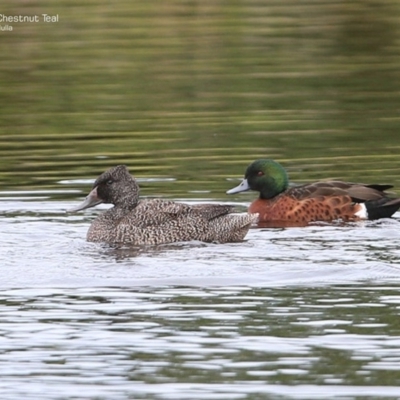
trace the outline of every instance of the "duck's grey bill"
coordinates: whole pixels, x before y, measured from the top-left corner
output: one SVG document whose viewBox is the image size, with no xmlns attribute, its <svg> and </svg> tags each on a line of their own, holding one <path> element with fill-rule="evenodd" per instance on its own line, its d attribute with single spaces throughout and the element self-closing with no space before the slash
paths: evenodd
<svg viewBox="0 0 400 400">
<path fill-rule="evenodd" d="M 83 210 L 97 205 L 102 203 L 103 201 L 98 197 L 97 192 L 97 187 L 95 187 L 88 195 L 82 203 L 76 207 L 71 209 L 67 210 L 67 212 L 75 212 Z"/>
<path fill-rule="evenodd" d="M 243 179 L 243 181 L 237 186 L 231 189 L 226 192 L 228 194 L 232 194 L 241 192 L 245 191 L 250 190 L 250 188 L 247 179 Z"/>
</svg>

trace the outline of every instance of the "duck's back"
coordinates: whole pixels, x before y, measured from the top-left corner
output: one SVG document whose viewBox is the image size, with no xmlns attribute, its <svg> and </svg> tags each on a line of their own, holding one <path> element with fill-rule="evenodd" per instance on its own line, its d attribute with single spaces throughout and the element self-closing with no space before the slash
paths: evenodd
<svg viewBox="0 0 400 400">
<path fill-rule="evenodd" d="M 114 207 L 98 217 L 93 223 L 89 230 L 87 240 L 92 241 L 131 243 L 139 245 L 148 244 L 152 245 L 157 244 L 196 240 L 208 242 L 230 242 L 243 240 L 252 222 L 256 221 L 256 215 L 246 214 L 232 214 L 234 207 L 226 205 L 206 204 L 192 206 L 180 203 L 158 199 L 140 201 L 134 209 L 127 212 Z"/>
<path fill-rule="evenodd" d="M 356 221 L 362 219 L 373 219 L 389 217 L 400 208 L 400 199 L 393 199 L 388 197 L 385 191 L 393 186 L 373 184 L 369 185 L 338 181 L 322 181 L 314 183 L 298 186 L 291 188 L 271 199 L 256 199 L 249 208 L 249 212 L 260 212 L 260 221 L 272 223 L 268 226 L 279 226 L 274 221 L 284 222 L 286 226 L 302 226 L 314 221 L 332 221 L 340 219 L 346 221 Z"/>
</svg>

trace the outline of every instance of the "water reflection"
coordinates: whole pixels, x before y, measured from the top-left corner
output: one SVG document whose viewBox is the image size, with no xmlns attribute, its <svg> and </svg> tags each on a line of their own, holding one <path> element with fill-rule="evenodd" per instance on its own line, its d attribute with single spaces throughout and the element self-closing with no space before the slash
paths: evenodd
<svg viewBox="0 0 400 400">
<path fill-rule="evenodd" d="M 33 398 L 41 387 L 43 398 L 55 398 L 55 386 L 62 385 L 64 394 L 70 397 L 90 398 L 112 394 L 113 398 L 140 397 L 165 399 L 180 398 L 248 398 L 248 394 L 293 396 L 297 398 L 331 398 L 339 393 L 348 396 L 375 395 L 381 390 L 380 396 L 395 396 L 397 388 L 390 385 L 382 386 L 383 372 L 396 367 L 397 352 L 398 317 L 396 288 L 337 286 L 328 288 L 291 288 L 269 289 L 228 286 L 214 289 L 171 287 L 132 289 L 123 288 L 13 290 L 1 291 L 0 299 L 3 308 L 1 330 L 7 340 L 2 344 L 1 371 L 3 378 L 0 385 L 5 395 Z"/>
<path fill-rule="evenodd" d="M 3 229 L 0 233 L 0 239 L 3 244 L 2 255 L 4 274 L 3 287 L 21 287 L 36 285 L 89 285 L 145 285 L 182 284 L 207 285 L 236 283 L 259 284 L 278 286 L 289 284 L 310 285 L 314 283 L 355 282 L 371 279 L 386 279 L 398 276 L 397 266 L 400 261 L 398 226 L 399 222 L 397 214 L 392 219 L 346 224 L 319 224 L 294 228 L 276 228 L 264 227 L 251 229 L 243 242 L 224 245 L 193 242 L 155 247 L 110 246 L 85 242 L 86 234 L 91 222 L 102 209 L 90 210 L 79 215 L 66 214 L 64 209 L 71 208 L 74 202 L 48 201 L 7 201 L 3 199 L 0 203 Z M 243 203 L 238 206 L 245 208 L 248 204 Z"/>
<path fill-rule="evenodd" d="M 196 244 L 139 251 L 85 243 L 86 230 L 97 211 L 69 217 L 63 211 L 84 196 L 95 177 L 112 165 L 126 164 L 141 182 L 142 195 L 192 201 L 230 201 L 245 209 L 255 194 L 227 198 L 225 192 L 241 179 L 245 167 L 254 159 L 268 157 L 281 162 L 295 184 L 327 178 L 395 185 L 394 191 L 400 195 L 399 122 L 400 97 L 398 3 L 385 1 L 310 2 L 182 2 L 173 0 L 165 2 L 132 1 L 76 3 L 54 2 L 46 5 L 3 0 L 1 12 L 6 15 L 60 14 L 59 24 L 17 24 L 12 32 L 1 32 L 0 166 L 0 198 L 2 278 L 0 282 L 0 388 L 3 398 L 14 399 L 94 398 L 207 399 L 398 397 L 399 322 L 398 293 L 400 254 L 399 219 L 342 226 L 323 225 L 288 229 L 252 229 L 246 242 L 224 246 Z"/>
<path fill-rule="evenodd" d="M 112 165 L 127 164 L 136 176 L 144 178 L 165 177 L 176 179 L 173 185 L 160 183 L 143 188 L 143 192 L 193 198 L 193 191 L 222 198 L 227 188 L 226 179 L 241 176 L 244 166 L 256 158 L 271 157 L 289 167 L 293 181 L 335 178 L 353 181 L 393 183 L 400 188 L 398 149 L 400 145 L 398 137 L 400 96 L 398 32 L 394 18 L 399 13 L 396 4 L 388 2 L 362 2 L 353 0 L 342 5 L 301 3 L 288 6 L 268 1 L 262 4 L 246 1 L 231 5 L 209 4 L 199 1 L 186 4 L 171 1 L 158 8 L 146 1 L 135 2 L 121 1 L 114 8 L 101 4 L 70 6 L 59 4 L 48 5 L 48 14 L 60 14 L 59 24 L 19 24 L 12 33 L 2 33 L 2 58 L 0 68 L 5 78 L 1 98 L 0 156 L 3 161 L 0 170 L 3 189 L 59 189 L 58 181 L 91 179 Z M 35 6 L 27 7 L 5 0 L 2 13 L 14 15 L 44 12 Z"/>
<path fill-rule="evenodd" d="M 203 248 L 207 246 L 205 243 L 193 241 L 189 243 L 176 243 L 148 246 L 140 246 L 116 244 L 112 245 L 101 245 L 100 254 L 106 259 L 112 259 L 118 261 L 122 261 L 126 259 L 130 259 L 135 257 L 142 256 L 157 257 L 167 255 L 172 252 L 176 255 L 181 250 L 187 250 L 198 248 Z"/>
</svg>

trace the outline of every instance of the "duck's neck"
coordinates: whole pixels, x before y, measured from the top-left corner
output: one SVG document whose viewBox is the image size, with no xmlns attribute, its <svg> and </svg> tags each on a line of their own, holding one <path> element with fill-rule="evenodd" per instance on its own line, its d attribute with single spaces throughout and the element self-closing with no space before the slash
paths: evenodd
<svg viewBox="0 0 400 400">
<path fill-rule="evenodd" d="M 130 196 L 121 197 L 118 201 L 114 206 L 113 208 L 114 212 L 119 213 L 127 213 L 135 209 L 138 204 L 139 200 L 137 196 L 133 198 L 129 195 Z"/>
<path fill-rule="evenodd" d="M 287 184 L 287 180 L 283 179 L 284 180 L 277 180 L 271 177 L 267 177 L 269 178 L 264 178 L 264 181 L 262 185 L 258 185 L 260 186 L 256 189 L 260 192 L 260 198 L 263 199 L 271 199 L 277 196 L 286 190 L 288 186 Z"/>
<path fill-rule="evenodd" d="M 115 206 L 106 211 L 106 213 L 108 218 L 112 217 L 112 219 L 116 219 L 118 220 L 123 217 L 128 213 L 129 213 L 129 209 L 119 206 Z"/>
</svg>

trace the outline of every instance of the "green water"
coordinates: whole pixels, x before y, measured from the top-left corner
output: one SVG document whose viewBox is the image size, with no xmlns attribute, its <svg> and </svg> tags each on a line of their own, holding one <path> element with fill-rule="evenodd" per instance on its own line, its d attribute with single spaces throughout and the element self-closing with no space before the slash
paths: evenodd
<svg viewBox="0 0 400 400">
<path fill-rule="evenodd" d="M 226 179 L 240 177 L 249 161 L 265 156 L 277 159 L 286 166 L 293 181 L 333 178 L 392 183 L 400 187 L 400 113 L 400 34 L 398 22 L 400 3 L 391 1 L 308 1 L 123 1 L 106 3 L 94 0 L 83 2 L 74 1 L 23 3 L 6 0 L 0 10 L 3 15 L 59 15 L 59 21 L 54 23 L 0 23 L 13 27 L 13 31 L 0 31 L 0 80 L 0 178 L 3 189 L 30 189 L 59 187 L 57 182 L 64 179 L 93 178 L 109 166 L 125 162 L 138 177 L 174 177 L 176 181 L 143 192 L 191 197 L 191 191 L 205 191 L 208 197 L 224 198 L 224 191 L 232 186 Z"/>
<path fill-rule="evenodd" d="M 104 398 L 189 399 L 343 399 L 398 398 L 399 377 L 399 281 L 400 239 L 397 218 L 344 226 L 316 226 L 288 229 L 251 229 L 245 242 L 226 246 L 198 244 L 132 253 L 132 249 L 99 247 L 84 241 L 87 230 L 98 209 L 74 215 L 63 212 L 75 206 L 95 178 L 108 167 L 124 162 L 139 179 L 143 195 L 189 200 L 216 199 L 244 206 L 256 195 L 251 193 L 228 196 L 224 192 L 237 184 L 249 162 L 261 157 L 275 158 L 287 168 L 291 180 L 296 183 L 332 178 L 371 183 L 392 183 L 400 196 L 400 2 L 393 0 L 246 0 L 26 1 L 2 0 L 0 16 L 58 15 L 58 23 L 0 23 L 0 259 L 2 267 L 0 325 L 0 391 L 6 399 Z"/>
</svg>

